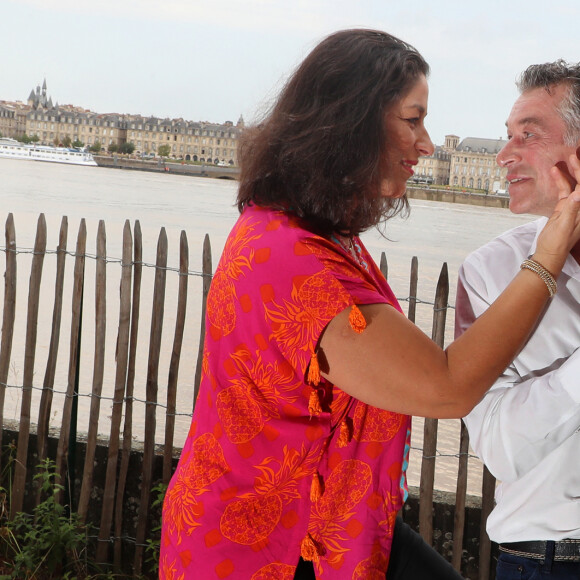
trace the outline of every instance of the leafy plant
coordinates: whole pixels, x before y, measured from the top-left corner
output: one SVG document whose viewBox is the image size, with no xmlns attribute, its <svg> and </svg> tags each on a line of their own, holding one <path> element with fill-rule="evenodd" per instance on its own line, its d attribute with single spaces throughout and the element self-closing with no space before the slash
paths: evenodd
<svg viewBox="0 0 580 580">
<path fill-rule="evenodd" d="M 86 564 L 83 559 L 88 541 L 87 528 L 80 521 L 78 514 L 67 515 L 66 508 L 55 500 L 55 495 L 64 490 L 63 486 L 56 482 L 59 475 L 55 473 L 55 463 L 47 458 L 39 467 L 41 471 L 34 477 L 39 483 L 44 500 L 34 509 L 32 515 L 18 512 L 12 520 L 6 518 L 0 530 L 3 540 L 2 554 L 5 565 L 10 565 L 9 574 L 0 575 L 0 580 L 17 579 L 43 580 L 53 578 L 58 578 L 87 577 Z M 8 504 L 8 496 L 5 490 L 0 490 L 0 499 L 5 509 Z"/>
<path fill-rule="evenodd" d="M 39 471 L 34 478 L 39 486 L 43 500 L 30 514 L 19 512 L 10 520 L 10 487 L 16 455 L 16 445 L 12 442 L 3 448 L 3 471 L 0 475 L 0 580 L 143 580 L 152 576 L 137 576 L 103 570 L 87 554 L 89 542 L 89 527 L 82 524 L 78 514 L 67 515 L 67 507 L 59 504 L 55 498 L 65 489 L 57 481 L 59 476 L 55 471 L 55 463 L 48 459 L 39 465 Z M 157 576 L 161 525 L 161 509 L 167 485 L 159 484 L 153 488 L 154 496 L 152 507 L 158 515 L 146 548 L 150 569 Z"/>
<path fill-rule="evenodd" d="M 158 573 L 159 566 L 160 546 L 161 530 L 162 526 L 161 513 L 164 499 L 168 486 L 164 483 L 160 483 L 152 488 L 152 491 L 155 496 L 155 498 L 151 505 L 152 511 L 157 512 L 158 516 L 155 524 L 152 528 L 151 533 L 152 537 L 147 540 L 147 545 L 145 549 L 147 556 L 146 561 L 151 567 L 151 571 Z"/>
<path fill-rule="evenodd" d="M 167 157 L 171 154 L 171 149 L 170 145 L 166 144 L 160 144 L 158 148 L 158 155 L 161 157 Z"/>
<path fill-rule="evenodd" d="M 126 143 L 122 143 L 119 147 L 119 152 L 123 154 L 131 154 L 135 151 L 135 147 L 134 143 L 130 142 L 124 142 Z"/>
</svg>

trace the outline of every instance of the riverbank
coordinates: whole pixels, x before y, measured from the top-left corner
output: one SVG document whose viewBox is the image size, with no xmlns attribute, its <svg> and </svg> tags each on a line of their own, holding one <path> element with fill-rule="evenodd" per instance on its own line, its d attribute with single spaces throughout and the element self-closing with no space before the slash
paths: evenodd
<svg viewBox="0 0 580 580">
<path fill-rule="evenodd" d="M 423 200 L 465 204 L 497 208 L 509 208 L 509 197 L 504 195 L 473 193 L 453 190 L 444 188 L 426 187 L 414 187 L 407 187 L 407 196 L 414 199 Z"/>
<path fill-rule="evenodd" d="M 140 159 L 133 159 L 115 155 L 111 156 L 93 156 L 99 166 L 127 170 L 146 171 L 160 173 L 168 173 L 198 177 L 209 177 L 221 179 L 236 180 L 239 175 L 239 167 L 225 167 L 208 164 L 199 164 L 172 162 L 161 159 L 150 160 Z M 509 197 L 505 196 L 480 194 L 435 187 L 408 186 L 407 191 L 408 197 L 413 199 L 473 205 L 498 208 L 509 208 Z"/>
<path fill-rule="evenodd" d="M 239 168 L 227 166 L 218 166 L 210 164 L 195 164 L 183 162 L 174 162 L 165 160 L 160 158 L 152 160 L 127 158 L 116 155 L 108 156 L 93 155 L 94 159 L 100 167 L 104 167 L 128 170 L 146 171 L 160 173 L 168 173 L 198 177 L 209 177 L 233 180 L 237 179 L 239 172 Z"/>
</svg>

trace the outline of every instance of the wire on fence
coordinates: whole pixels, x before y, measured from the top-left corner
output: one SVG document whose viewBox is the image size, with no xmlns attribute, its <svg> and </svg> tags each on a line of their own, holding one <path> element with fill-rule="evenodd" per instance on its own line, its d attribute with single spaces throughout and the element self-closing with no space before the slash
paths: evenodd
<svg viewBox="0 0 580 580">
<path fill-rule="evenodd" d="M 180 275 L 196 276 L 201 277 L 211 277 L 211 275 L 201 272 L 188 269 L 187 273 L 182 273 L 178 267 L 165 266 L 163 267 L 158 265 L 140 261 L 123 262 L 121 258 L 103 258 L 94 254 L 87 253 L 81 254 L 72 251 L 54 250 L 48 250 L 41 252 L 36 252 L 32 249 L 7 249 L 4 247 L 0 247 L 0 251 L 5 253 L 10 252 L 16 254 L 43 255 L 63 253 L 74 258 L 81 256 L 88 259 L 101 260 L 107 263 L 119 264 L 123 267 L 131 267 L 135 265 L 139 265 L 144 267 L 174 272 Z"/>
<path fill-rule="evenodd" d="M 47 250 L 43 252 L 36 252 L 32 249 L 28 248 L 15 249 L 0 247 L 0 251 L 18 254 L 42 255 L 63 253 L 75 258 L 81 256 L 86 258 L 95 260 L 99 259 L 107 263 L 119 264 L 123 267 L 131 267 L 135 265 L 150 268 L 173 272 L 182 275 L 212 278 L 212 275 L 193 270 L 189 270 L 185 273 L 180 271 L 178 267 L 165 266 L 165 267 L 141 261 L 134 261 L 123 263 L 122 259 L 118 258 L 103 258 L 89 253 L 79 254 L 73 251 L 55 250 Z M 397 297 L 398 302 L 409 302 L 413 301 L 416 304 L 435 306 L 434 302 L 421 299 L 415 296 L 410 296 L 406 297 Z M 434 308 L 434 312 L 444 311 L 448 309 L 454 309 L 455 305 L 447 304 L 447 306 L 442 308 Z"/>
</svg>

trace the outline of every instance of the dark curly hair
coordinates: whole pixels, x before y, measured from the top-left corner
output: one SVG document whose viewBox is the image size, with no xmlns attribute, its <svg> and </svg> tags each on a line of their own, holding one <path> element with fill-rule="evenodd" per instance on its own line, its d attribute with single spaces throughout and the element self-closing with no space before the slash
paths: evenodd
<svg viewBox="0 0 580 580">
<path fill-rule="evenodd" d="M 384 119 L 389 107 L 408 92 L 421 74 L 428 76 L 429 66 L 416 49 L 392 35 L 376 30 L 355 29 L 336 32 L 323 40 L 305 59 L 288 81 L 264 121 L 243 132 L 240 148 L 240 182 L 237 200 L 239 210 L 250 204 L 291 211 L 308 222 L 312 229 L 324 235 L 335 232 L 356 235 L 408 207 L 406 197 L 397 199 L 381 197 L 381 185 L 384 175 L 385 149 L 388 145 Z"/>
</svg>

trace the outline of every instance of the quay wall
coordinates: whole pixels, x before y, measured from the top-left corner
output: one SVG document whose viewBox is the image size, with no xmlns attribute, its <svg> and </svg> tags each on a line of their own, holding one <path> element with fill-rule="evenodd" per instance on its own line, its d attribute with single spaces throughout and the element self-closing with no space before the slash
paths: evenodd
<svg viewBox="0 0 580 580">
<path fill-rule="evenodd" d="M 239 177 L 239 167 L 223 167 L 210 164 L 199 164 L 172 162 L 161 159 L 150 160 L 129 158 L 115 155 L 110 156 L 94 156 L 99 166 L 104 167 L 128 170 L 148 171 L 160 173 L 168 173 L 201 177 L 208 177 L 235 180 Z M 407 196 L 413 199 L 484 206 L 490 207 L 509 208 L 509 196 L 493 195 L 448 189 L 444 187 L 432 187 L 411 186 L 407 188 Z"/>
<path fill-rule="evenodd" d="M 501 208 L 509 208 L 509 197 L 501 195 L 494 195 L 466 192 L 443 188 L 437 188 L 407 187 L 407 195 L 409 198 L 423 200 L 465 204 Z"/>
<path fill-rule="evenodd" d="M 199 164 L 175 162 L 159 159 L 151 160 L 127 158 L 115 155 L 110 156 L 94 156 L 95 160 L 100 167 L 114 168 L 119 169 L 145 171 L 161 173 L 167 173 L 200 177 L 210 177 L 233 180 L 237 179 L 239 172 L 239 168 L 235 167 L 225 167 L 208 164 Z"/>
<path fill-rule="evenodd" d="M 455 512 L 455 494 L 435 490 L 433 501 L 433 547 L 450 562 L 453 549 L 453 536 Z M 481 497 L 467 495 L 466 499 L 464 541 L 461 568 L 465 579 L 477 580 L 479 565 L 479 542 L 481 518 Z M 126 511 L 123 516 L 123 531 L 122 529 L 124 561 L 132 563 L 135 546 L 131 538 L 135 537 L 142 494 L 142 484 L 141 477 L 128 477 L 125 501 Z M 107 440 L 98 440 L 94 456 L 94 467 L 91 498 L 86 520 L 94 530 L 98 530 L 100 522 L 105 484 L 109 449 Z M 74 464 L 72 471 L 73 478 L 69 483 L 73 507 L 77 504 L 81 490 L 83 469 L 87 447 L 86 442 L 86 435 L 79 432 L 75 443 Z M 420 491 L 418 487 L 410 487 L 408 499 L 402 511 L 402 516 L 405 522 L 418 532 L 419 528 L 419 497 Z M 153 486 L 162 482 L 163 462 L 163 446 L 157 446 L 154 456 L 152 482 Z M 143 449 L 137 443 L 131 452 L 129 473 L 141 475 L 143 463 Z M 30 442 L 27 467 L 30 478 L 36 471 L 39 456 L 33 451 L 37 446 L 36 434 L 32 431 L 30 437 Z M 32 509 L 37 487 L 29 480 L 25 491 L 24 508 Z M 16 443 L 18 436 L 17 426 L 6 425 L 2 434 L 2 440 L 6 443 Z M 160 509 L 151 511 L 149 518 L 149 529 L 154 530 L 160 521 Z M 48 438 L 49 456 L 56 452 L 59 437 L 54 433 Z M 155 578 L 155 574 L 145 568 L 142 574 L 147 578 Z M 175 450 L 173 461 L 173 471 L 177 464 L 179 450 Z M 150 535 L 151 540 L 159 539 Z"/>
</svg>

